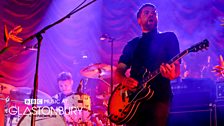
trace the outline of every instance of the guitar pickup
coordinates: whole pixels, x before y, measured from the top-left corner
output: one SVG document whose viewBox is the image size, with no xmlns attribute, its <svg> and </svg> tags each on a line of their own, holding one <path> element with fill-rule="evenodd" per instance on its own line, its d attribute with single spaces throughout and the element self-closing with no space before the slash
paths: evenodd
<svg viewBox="0 0 224 126">
<path fill-rule="evenodd" d="M 128 92 L 126 90 L 124 93 L 123 91 L 121 95 L 122 97 L 122 101 L 125 102 L 125 98 L 128 97 Z"/>
<path fill-rule="evenodd" d="M 125 92 L 123 92 L 122 95 L 122 101 L 125 102 Z"/>
</svg>

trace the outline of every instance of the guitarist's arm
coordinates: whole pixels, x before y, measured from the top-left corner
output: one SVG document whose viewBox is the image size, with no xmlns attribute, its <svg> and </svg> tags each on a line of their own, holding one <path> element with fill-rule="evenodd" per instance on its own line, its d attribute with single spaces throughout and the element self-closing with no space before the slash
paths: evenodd
<svg viewBox="0 0 224 126">
<path fill-rule="evenodd" d="M 181 62 L 177 61 L 173 63 L 169 65 L 170 64 L 165 64 L 163 63 L 160 67 L 160 71 L 163 77 L 165 77 L 171 80 L 175 79 L 176 78 L 180 75 L 180 63 Z"/>
<path fill-rule="evenodd" d="M 116 82 L 117 82 L 127 87 L 131 90 L 133 90 L 137 87 L 138 83 L 137 81 L 130 77 L 126 77 L 126 76 L 125 74 L 128 68 L 128 67 L 127 65 L 123 63 L 119 63 L 115 72 L 115 78 Z"/>
</svg>

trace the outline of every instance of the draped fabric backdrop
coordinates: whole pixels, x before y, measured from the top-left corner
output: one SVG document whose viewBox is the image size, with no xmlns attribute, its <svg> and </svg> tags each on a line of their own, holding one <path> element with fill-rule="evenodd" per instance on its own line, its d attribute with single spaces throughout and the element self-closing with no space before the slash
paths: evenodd
<svg viewBox="0 0 224 126">
<path fill-rule="evenodd" d="M 207 51 L 189 55 L 184 58 L 185 63 L 192 72 L 191 77 L 199 78 L 201 73 L 202 67 L 208 64 L 207 57 L 210 56 L 212 65 L 218 64 L 218 56 L 224 53 L 224 26 L 222 26 L 224 18 L 224 0 L 165 0 L 161 1 L 155 0 L 97 0 L 96 2 L 76 13 L 61 23 L 51 28 L 41 35 L 44 37 L 41 45 L 41 52 L 39 66 L 39 90 L 43 91 L 51 95 L 58 93 L 58 86 L 56 82 L 57 75 L 62 71 L 69 71 L 73 74 L 74 84 L 74 90 L 75 90 L 81 78 L 85 78 L 80 74 L 80 70 L 91 64 L 100 63 L 110 64 L 111 43 L 104 41 L 100 41 L 99 37 L 103 34 L 107 34 L 114 39 L 114 54 L 113 65 L 116 66 L 122 50 L 125 44 L 134 37 L 141 35 L 141 31 L 136 19 L 136 11 L 143 3 L 150 2 L 157 6 L 159 19 L 158 27 L 159 31 L 174 31 L 179 39 L 181 51 L 196 43 L 201 41 L 206 38 L 210 41 L 210 47 Z M 20 24 L 23 28 L 23 30 L 18 36 L 24 39 L 37 32 L 46 26 L 60 19 L 80 4 L 83 0 L 0 0 L 0 48 L 2 49 L 5 44 L 3 37 L 4 29 L 5 24 L 9 31 Z M 11 40 L 9 42 L 10 49 L 0 55 L 0 75 L 4 76 L 0 78 L 0 82 L 9 84 L 18 87 L 33 87 L 34 79 L 36 56 L 37 51 L 23 48 L 26 46 L 32 46 L 38 42 L 35 38 L 28 42 L 23 46 Z M 91 94 L 93 98 L 95 93 L 99 93 L 98 90 L 103 91 L 107 90 L 107 85 L 98 79 L 89 79 L 87 85 L 86 92 Z M 111 79 L 106 79 L 109 83 Z"/>
</svg>

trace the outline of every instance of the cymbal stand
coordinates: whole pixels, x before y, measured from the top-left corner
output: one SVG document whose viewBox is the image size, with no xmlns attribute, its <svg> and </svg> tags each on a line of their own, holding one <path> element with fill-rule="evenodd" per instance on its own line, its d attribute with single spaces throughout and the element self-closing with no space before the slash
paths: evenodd
<svg viewBox="0 0 224 126">
<path fill-rule="evenodd" d="M 82 91 L 83 89 L 83 93 L 87 93 L 84 91 L 86 91 L 88 80 L 88 78 L 86 78 L 84 79 L 84 83 L 83 86 L 84 84 Z"/>
<path fill-rule="evenodd" d="M 99 75 L 98 78 L 100 80 L 104 82 L 107 86 L 111 86 L 110 83 L 109 83 L 102 78 L 103 77 Z"/>
</svg>

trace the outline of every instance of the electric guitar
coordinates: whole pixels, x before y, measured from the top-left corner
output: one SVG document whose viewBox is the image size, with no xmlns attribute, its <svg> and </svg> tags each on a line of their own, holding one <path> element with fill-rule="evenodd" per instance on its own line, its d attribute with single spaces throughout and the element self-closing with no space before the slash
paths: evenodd
<svg viewBox="0 0 224 126">
<path fill-rule="evenodd" d="M 142 81 L 139 82 L 139 86 L 137 87 L 136 91 L 132 92 L 133 91 L 129 91 L 127 87 L 120 84 L 115 88 L 109 100 L 108 107 L 108 117 L 110 120 L 112 122 L 116 124 L 123 124 L 128 122 L 132 119 L 136 112 L 140 104 L 144 101 L 148 100 L 153 96 L 154 92 L 151 88 L 150 90 L 150 85 L 148 82 L 150 81 L 158 75 L 160 74 L 160 72 L 159 68 L 153 72 L 146 74 L 147 75 L 143 77 Z M 171 64 L 179 60 L 186 55 L 191 52 L 196 52 L 203 49 L 207 49 L 209 46 L 209 41 L 206 39 L 194 45 L 173 57 L 168 63 Z"/>
</svg>

